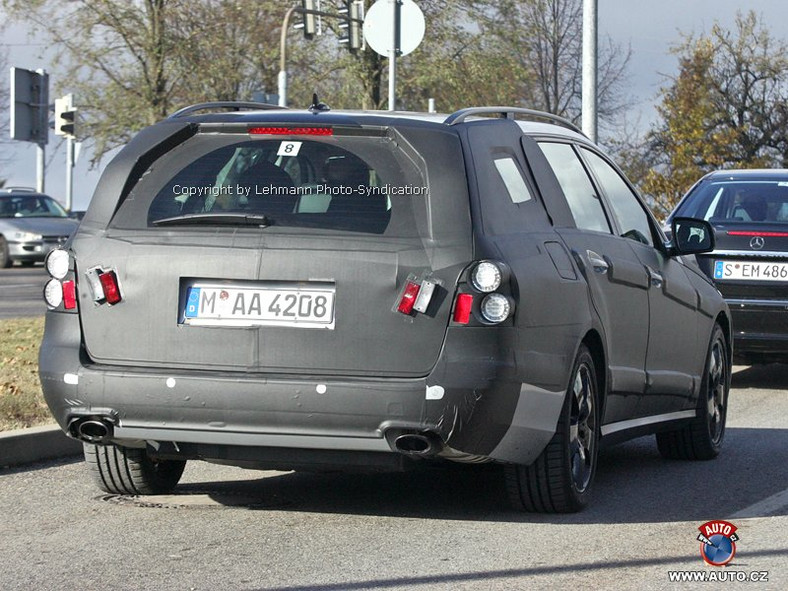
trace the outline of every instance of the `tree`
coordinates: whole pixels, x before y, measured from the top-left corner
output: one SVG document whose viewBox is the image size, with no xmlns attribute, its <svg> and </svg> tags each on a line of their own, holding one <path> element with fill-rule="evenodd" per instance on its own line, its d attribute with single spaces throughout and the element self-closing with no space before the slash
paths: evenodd
<svg viewBox="0 0 788 591">
<path fill-rule="evenodd" d="M 661 120 L 651 128 L 644 143 L 629 150 L 630 173 L 653 202 L 658 213 L 668 213 L 692 184 L 707 172 L 721 168 L 788 166 L 788 121 L 786 107 L 788 96 L 788 45 L 775 41 L 760 23 L 754 12 L 736 17 L 736 31 L 729 31 L 715 23 L 709 35 L 696 38 L 688 35 L 674 51 L 679 55 L 679 73 L 661 93 L 662 98 L 658 110 Z"/>
<path fill-rule="evenodd" d="M 282 11 L 282 3 L 270 0 L 75 0 L 67 3 L 57 0 L 3 0 L 11 17 L 27 19 L 50 36 L 62 50 L 59 66 L 67 83 L 55 86 L 74 93 L 80 109 L 82 134 L 93 142 L 94 163 L 111 149 L 128 141 L 140 128 L 162 119 L 179 107 L 203 101 L 249 99 L 252 92 L 263 86 L 275 87 L 278 30 Z"/>
<path fill-rule="evenodd" d="M 518 78 L 520 102 L 525 106 L 554 113 L 578 123 L 581 119 L 582 55 L 582 0 L 476 0 L 474 17 L 480 24 L 483 34 L 496 40 L 499 47 L 508 52 L 516 59 L 518 65 L 511 73 Z M 598 114 L 602 122 L 612 123 L 628 105 L 623 89 L 631 51 L 616 45 L 608 38 L 601 43 L 598 64 Z"/>
</svg>

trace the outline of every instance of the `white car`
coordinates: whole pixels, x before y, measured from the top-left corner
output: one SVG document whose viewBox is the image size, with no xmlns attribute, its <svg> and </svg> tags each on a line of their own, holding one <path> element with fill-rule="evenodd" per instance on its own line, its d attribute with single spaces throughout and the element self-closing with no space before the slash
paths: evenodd
<svg viewBox="0 0 788 591">
<path fill-rule="evenodd" d="M 31 265 L 37 262 L 42 262 L 49 251 L 56 247 L 63 245 L 76 228 L 79 222 L 70 218 L 64 208 L 56 201 L 50 197 L 26 188 L 13 187 L 0 189 L 0 268 L 8 268 L 17 260 L 24 265 Z"/>
</svg>

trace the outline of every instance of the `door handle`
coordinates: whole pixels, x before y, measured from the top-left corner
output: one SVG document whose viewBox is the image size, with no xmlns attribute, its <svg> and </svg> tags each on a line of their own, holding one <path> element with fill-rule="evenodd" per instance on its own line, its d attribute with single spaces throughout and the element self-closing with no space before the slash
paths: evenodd
<svg viewBox="0 0 788 591">
<path fill-rule="evenodd" d="M 646 267 L 650 280 L 651 286 L 655 288 L 661 288 L 664 282 L 663 276 L 654 270 L 649 267 Z"/>
<path fill-rule="evenodd" d="M 602 274 L 608 273 L 609 265 L 605 259 L 594 251 L 587 250 L 587 255 L 589 262 L 593 268 L 595 272 Z"/>
</svg>

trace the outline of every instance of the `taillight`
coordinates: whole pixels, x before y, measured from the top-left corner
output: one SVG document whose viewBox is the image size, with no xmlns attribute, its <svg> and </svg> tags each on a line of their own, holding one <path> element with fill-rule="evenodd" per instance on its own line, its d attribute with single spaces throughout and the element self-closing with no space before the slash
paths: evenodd
<svg viewBox="0 0 788 591">
<path fill-rule="evenodd" d="M 408 315 L 412 313 L 418 295 L 420 290 L 420 285 L 412 281 L 408 281 L 398 304 L 397 309 L 398 312 Z"/>
<path fill-rule="evenodd" d="M 497 324 L 504 321 L 509 316 L 511 309 L 511 304 L 508 297 L 498 293 L 491 293 L 484 297 L 480 306 L 480 313 L 484 320 L 493 324 Z"/>
<path fill-rule="evenodd" d="M 72 280 L 62 282 L 63 304 L 64 308 L 68 310 L 74 309 L 77 307 L 76 292 L 75 282 Z"/>
<path fill-rule="evenodd" d="M 77 306 L 76 284 L 73 279 L 65 280 L 71 271 L 71 257 L 68 251 L 61 249 L 52 249 L 45 259 L 45 267 L 52 279 L 45 285 L 43 295 L 48 307 L 53 310 L 62 307 L 66 310 L 75 310 Z"/>
<path fill-rule="evenodd" d="M 473 303 L 473 295 L 468 293 L 461 293 L 456 297 L 453 319 L 455 323 L 462 324 L 469 324 Z"/>
<path fill-rule="evenodd" d="M 111 305 L 116 304 L 122 300 L 120 290 L 116 273 L 112 269 L 99 274 L 98 277 L 106 302 Z"/>
<path fill-rule="evenodd" d="M 482 261 L 474 267 L 471 273 L 471 282 L 474 288 L 479 291 L 485 293 L 489 293 L 498 289 L 502 282 L 503 274 L 500 267 L 491 261 Z"/>
<path fill-rule="evenodd" d="M 510 295 L 511 291 L 510 282 L 510 272 L 507 266 L 499 261 L 483 260 L 472 265 L 468 273 L 467 285 L 471 288 L 457 294 L 455 302 L 453 317 L 454 323 L 466 325 L 470 323 L 471 317 L 475 316 L 480 324 L 493 325 L 502 323 L 512 315 L 514 308 L 514 300 Z"/>
<path fill-rule="evenodd" d="M 61 281 L 68 274 L 70 263 L 70 257 L 67 251 L 60 249 L 52 249 L 45 259 L 45 267 L 50 276 Z"/>
<path fill-rule="evenodd" d="M 49 308 L 54 309 L 60 306 L 63 301 L 63 287 L 59 280 L 53 278 L 44 286 L 44 298 Z"/>
<path fill-rule="evenodd" d="M 788 237 L 788 232 L 762 231 L 728 231 L 727 234 L 731 236 L 756 237 L 756 236 L 763 237 Z"/>
</svg>

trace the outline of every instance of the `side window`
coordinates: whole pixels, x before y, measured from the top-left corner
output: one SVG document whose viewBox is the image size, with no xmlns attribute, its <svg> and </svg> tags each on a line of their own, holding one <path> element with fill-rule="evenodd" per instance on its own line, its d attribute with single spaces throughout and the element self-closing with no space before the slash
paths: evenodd
<svg viewBox="0 0 788 591">
<path fill-rule="evenodd" d="M 529 189 L 514 159 L 509 157 L 495 159 L 494 163 L 511 199 L 514 204 L 521 203 L 531 200 L 533 198 Z"/>
<path fill-rule="evenodd" d="M 563 191 L 577 227 L 583 229 L 611 233 L 611 229 L 603 208 L 602 204 L 586 171 L 574 150 L 569 144 L 546 142 L 540 142 L 539 145 L 550 165 Z"/>
<path fill-rule="evenodd" d="M 653 246 L 654 242 L 652 229 L 648 215 L 637 197 L 617 171 L 598 155 L 586 149 L 582 149 L 583 154 L 607 197 L 611 208 L 620 228 L 622 236 Z"/>
</svg>

